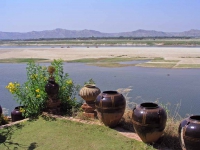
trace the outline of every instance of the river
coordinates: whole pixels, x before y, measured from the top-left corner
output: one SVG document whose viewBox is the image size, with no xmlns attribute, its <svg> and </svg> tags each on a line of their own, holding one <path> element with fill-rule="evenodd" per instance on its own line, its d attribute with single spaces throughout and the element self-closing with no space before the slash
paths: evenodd
<svg viewBox="0 0 200 150">
<path fill-rule="evenodd" d="M 110 90 L 116 90 L 120 88 L 131 88 L 132 90 L 128 93 L 129 101 L 134 102 L 138 104 L 143 102 L 152 101 L 150 102 L 158 101 L 163 104 L 170 104 L 169 109 L 173 113 L 177 105 L 177 104 L 181 106 L 178 112 L 183 118 L 188 114 L 199 114 L 200 98 L 200 69 L 172 69 L 150 68 L 145 68 L 132 66 L 128 67 L 116 68 L 110 68 L 91 66 L 86 64 L 80 63 L 64 63 L 64 71 L 69 74 L 69 77 L 77 84 L 83 85 L 85 81 L 87 81 L 91 78 L 95 81 L 97 86 L 103 91 Z M 5 63 L 0 63 L 0 105 L 8 110 L 8 115 L 12 111 L 14 107 L 18 105 L 15 101 L 12 96 L 5 87 L 10 81 L 14 82 L 16 81 L 22 83 L 26 81 L 26 63 L 19 64 Z M 43 65 L 48 66 L 48 64 L 40 64 Z"/>
</svg>

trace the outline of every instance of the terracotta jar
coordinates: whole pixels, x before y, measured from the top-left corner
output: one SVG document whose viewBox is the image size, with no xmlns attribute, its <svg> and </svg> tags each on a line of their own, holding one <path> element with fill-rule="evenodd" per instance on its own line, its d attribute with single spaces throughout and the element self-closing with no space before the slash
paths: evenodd
<svg viewBox="0 0 200 150">
<path fill-rule="evenodd" d="M 47 93 L 49 100 L 55 102 L 53 101 L 57 101 L 57 97 L 59 89 L 59 86 L 55 81 L 54 77 L 50 77 L 47 84 L 45 86 L 45 90 Z"/>
<path fill-rule="evenodd" d="M 81 107 L 84 111 L 84 115 L 89 117 L 94 118 L 96 114 L 94 110 L 95 110 L 95 102 L 94 102 L 97 96 L 101 93 L 100 89 L 93 84 L 88 84 L 84 85 L 83 89 L 82 87 L 79 93 L 80 96 L 84 99 L 86 103 L 84 103 Z"/>
<path fill-rule="evenodd" d="M 20 107 L 23 108 L 25 107 L 21 106 L 17 106 L 19 107 L 15 107 L 15 108 L 11 113 L 12 122 L 19 121 L 20 120 L 22 120 L 26 117 L 22 116 L 22 112 L 20 112 Z"/>
<path fill-rule="evenodd" d="M 147 143 L 151 143 L 155 142 L 160 138 L 163 133 L 164 129 L 166 125 L 167 117 L 166 111 L 155 103 L 147 102 L 148 103 L 143 103 L 139 105 L 136 106 L 133 110 L 132 118 L 133 122 L 133 125 L 136 132 L 139 136 L 143 142 Z"/>
<path fill-rule="evenodd" d="M 124 113 L 126 105 L 126 101 L 123 95 L 119 93 L 116 91 L 105 91 L 103 92 L 97 96 L 95 104 L 97 111 L 97 115 L 100 120 L 101 121 L 105 124 L 104 125 L 108 126 L 112 128 L 116 126 L 118 124 L 122 117 Z"/>
<path fill-rule="evenodd" d="M 179 134 L 179 138 L 181 145 L 182 149 L 185 150 L 199 150 L 200 148 L 200 115 L 195 115 L 191 116 L 182 120 L 179 126 L 179 131 L 178 129 Z"/>
<path fill-rule="evenodd" d="M 79 94 L 86 102 L 87 103 L 94 103 L 95 100 L 97 96 L 101 93 L 100 89 L 93 84 L 88 84 L 84 85 L 84 87 L 80 90 Z"/>
<path fill-rule="evenodd" d="M 0 104 L 0 116 L 2 113 L 2 108 Z"/>
</svg>

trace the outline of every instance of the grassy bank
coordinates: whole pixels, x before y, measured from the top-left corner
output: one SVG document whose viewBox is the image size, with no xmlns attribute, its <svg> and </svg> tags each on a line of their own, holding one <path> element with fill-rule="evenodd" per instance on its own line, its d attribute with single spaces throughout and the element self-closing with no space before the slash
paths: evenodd
<svg viewBox="0 0 200 150">
<path fill-rule="evenodd" d="M 12 58 L 8 59 L 0 59 L 0 63 L 26 63 L 31 61 L 40 62 L 48 62 L 49 60 L 48 59 L 38 58 Z"/>
<path fill-rule="evenodd" d="M 120 62 L 132 61 L 139 60 L 147 60 L 147 58 L 141 57 L 128 57 L 125 55 L 119 55 L 121 56 L 110 58 L 88 58 L 80 59 L 69 61 L 67 62 L 73 62 L 84 63 L 88 63 L 86 64 L 100 67 L 110 67 L 108 68 L 120 67 L 135 66 L 135 64 L 121 64 Z"/>
<path fill-rule="evenodd" d="M 104 126 L 94 125 L 90 125 L 77 122 L 73 122 L 68 120 L 57 119 L 53 118 L 40 118 L 35 121 L 30 121 L 22 123 L 16 126 L 10 127 L 0 130 L 0 150 L 9 149 L 35 149 L 52 150 L 50 149 L 63 150 L 65 149 L 70 150 L 86 150 L 90 149 L 95 150 L 116 150 L 120 149 L 129 150 L 133 149 L 136 150 L 150 150 L 154 148 L 145 144 L 125 137 L 121 135 L 116 131 L 112 129 L 108 128 Z"/>
</svg>

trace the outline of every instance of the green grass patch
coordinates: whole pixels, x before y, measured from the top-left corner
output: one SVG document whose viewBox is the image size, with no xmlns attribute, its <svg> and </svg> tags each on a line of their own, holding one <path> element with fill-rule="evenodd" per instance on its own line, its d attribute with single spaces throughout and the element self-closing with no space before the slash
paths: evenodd
<svg viewBox="0 0 200 150">
<path fill-rule="evenodd" d="M 180 64 L 175 67 L 177 68 L 200 68 L 200 64 Z"/>
<path fill-rule="evenodd" d="M 66 62 L 72 62 L 87 63 L 94 63 L 105 62 L 103 63 L 108 62 L 121 62 L 128 61 L 141 60 L 145 60 L 148 58 L 142 57 L 131 57 L 131 58 L 119 56 L 118 57 L 110 58 L 88 58 L 80 59 L 69 61 Z"/>
<path fill-rule="evenodd" d="M 78 122 L 74 122 L 66 120 L 57 119 L 47 120 L 41 118 L 37 120 L 30 122 L 25 122 L 15 126 L 0 130 L 0 150 L 9 149 L 29 149 L 48 150 L 52 149 L 61 150 L 90 150 L 88 149 L 97 150 L 113 150 L 117 149 L 130 150 L 132 149 L 137 150 L 150 150 L 154 148 L 145 144 L 125 137 L 120 134 L 114 130 L 104 126 L 83 124 Z"/>
<path fill-rule="evenodd" d="M 0 59 L 0 63 L 26 63 L 30 61 L 39 62 L 45 62 L 50 61 L 48 59 L 38 58 L 12 58 L 8 59 Z"/>
<path fill-rule="evenodd" d="M 149 67 L 162 68 L 172 68 L 177 64 L 175 63 L 144 63 L 142 64 L 137 65 L 135 66 L 145 67 Z"/>
<path fill-rule="evenodd" d="M 91 65 L 101 67 L 107 67 L 111 68 L 120 67 L 135 66 L 135 64 L 126 64 L 112 63 L 89 63 L 89 65 Z"/>
</svg>

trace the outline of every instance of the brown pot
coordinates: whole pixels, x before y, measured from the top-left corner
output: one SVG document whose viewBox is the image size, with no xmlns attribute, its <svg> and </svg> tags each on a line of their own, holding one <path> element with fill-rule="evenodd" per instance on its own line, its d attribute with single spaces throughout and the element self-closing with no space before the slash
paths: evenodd
<svg viewBox="0 0 200 150">
<path fill-rule="evenodd" d="M 184 118 L 186 119 L 182 120 L 179 126 L 179 131 L 178 129 L 179 134 L 179 138 L 181 145 L 182 149 L 185 150 L 199 150 L 200 148 L 200 115 L 193 115 L 195 116 L 191 116 L 188 118 Z"/>
<path fill-rule="evenodd" d="M 100 120 L 101 121 L 105 124 L 104 125 L 111 127 L 111 128 L 114 127 L 118 124 L 122 117 L 124 113 L 126 105 L 126 101 L 123 95 L 119 93 L 116 91 L 105 91 L 103 92 L 97 96 L 95 103 L 95 106 L 97 110 L 97 115 Z"/>
<path fill-rule="evenodd" d="M 136 132 L 142 140 L 143 142 L 147 143 L 151 143 L 155 142 L 162 136 L 164 129 L 166 125 L 167 117 L 166 111 L 155 103 L 146 102 L 148 103 L 143 103 L 139 105 L 136 106 L 133 110 L 132 118 L 133 122 L 133 125 Z"/>
<path fill-rule="evenodd" d="M 87 84 L 80 90 L 79 94 L 86 102 L 87 103 L 94 103 L 95 100 L 97 96 L 101 93 L 100 89 L 93 84 Z"/>
<path fill-rule="evenodd" d="M 46 104 L 47 108 L 55 108 L 60 106 L 61 102 L 60 100 L 55 101 L 47 100 L 47 106 Z"/>
<path fill-rule="evenodd" d="M 49 99 L 53 101 L 57 101 L 57 98 L 59 90 L 59 86 L 55 81 L 54 77 L 49 77 L 48 82 L 45 86 L 45 90 L 47 94 Z"/>
<path fill-rule="evenodd" d="M 2 108 L 0 104 L 0 116 L 2 113 Z"/>
<path fill-rule="evenodd" d="M 22 116 L 22 112 L 20 112 L 20 107 L 23 108 L 25 107 L 21 106 L 17 106 L 19 107 L 15 107 L 15 108 L 11 113 L 12 122 L 19 121 L 20 120 L 22 120 L 26 117 Z"/>
</svg>

